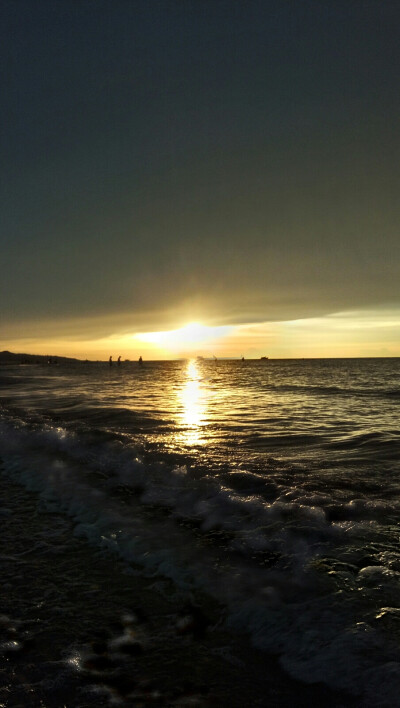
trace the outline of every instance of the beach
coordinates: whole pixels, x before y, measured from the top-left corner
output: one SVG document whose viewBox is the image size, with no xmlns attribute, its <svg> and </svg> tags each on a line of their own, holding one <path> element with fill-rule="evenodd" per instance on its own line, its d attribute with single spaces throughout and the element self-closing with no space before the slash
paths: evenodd
<svg viewBox="0 0 400 708">
<path fill-rule="evenodd" d="M 354 412 L 357 398 L 371 399 L 367 385 L 339 390 L 338 379 L 349 381 L 349 363 L 337 367 L 335 390 L 314 391 L 321 373 L 304 364 L 250 363 L 250 371 L 236 370 L 242 363 L 153 364 L 142 372 L 84 368 L 6 367 L 2 369 L 1 429 L 1 641 L 2 705 L 7 706 L 223 706 L 357 706 L 394 705 L 398 674 L 397 609 L 399 562 L 397 553 L 398 473 L 395 457 L 398 435 L 390 424 L 396 403 L 395 362 L 387 363 L 381 386 L 375 386 L 370 418 L 362 412 L 363 435 L 343 424 L 346 404 Z M 314 420 L 298 423 L 295 386 L 301 386 L 302 409 L 316 409 Z M 336 445 L 326 439 L 327 409 L 334 410 Z M 372 422 L 378 406 L 387 414 Z M 229 389 L 237 406 L 225 400 Z M 259 400 L 249 419 L 256 391 Z M 338 422 L 338 406 L 342 411 L 342 431 Z M 387 473 L 379 479 L 373 469 Z"/>
<path fill-rule="evenodd" d="M 92 705 L 215 706 L 306 706 L 317 700 L 328 706 L 357 705 L 349 696 L 331 691 L 322 685 L 308 687 L 289 678 L 280 668 L 277 660 L 254 649 L 246 636 L 233 636 L 223 628 L 224 610 L 208 597 L 198 593 L 191 604 L 179 598 L 174 587 L 162 577 L 145 578 L 138 567 L 134 575 L 112 554 L 99 553 L 78 537 L 71 545 L 72 524 L 55 512 L 38 511 L 37 497 L 1 479 L 3 533 L 0 540 L 2 573 L 1 596 L 1 701 L 3 706 L 88 706 Z M 3 539 L 11 537 L 15 540 L 12 554 Z M 32 536 L 44 539 L 32 547 Z M 192 621 L 191 616 L 197 610 L 200 616 Z M 129 641 L 119 643 L 129 633 Z"/>
</svg>

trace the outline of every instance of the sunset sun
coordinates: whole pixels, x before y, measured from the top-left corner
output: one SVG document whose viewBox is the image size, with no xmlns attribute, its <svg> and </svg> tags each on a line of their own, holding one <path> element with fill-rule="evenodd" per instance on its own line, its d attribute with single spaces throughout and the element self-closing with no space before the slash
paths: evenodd
<svg viewBox="0 0 400 708">
<path fill-rule="evenodd" d="M 172 330 L 142 333 L 136 334 L 136 339 L 142 342 L 154 345 L 166 351 L 180 352 L 187 352 L 202 346 L 215 342 L 227 335 L 232 331 L 232 327 L 228 326 L 213 327 L 204 325 L 199 322 L 191 322 L 180 328 Z"/>
</svg>

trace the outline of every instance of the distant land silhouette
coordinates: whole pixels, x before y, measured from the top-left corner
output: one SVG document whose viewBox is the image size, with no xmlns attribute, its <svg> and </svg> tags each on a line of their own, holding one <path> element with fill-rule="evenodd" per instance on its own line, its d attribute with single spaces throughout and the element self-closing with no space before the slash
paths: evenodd
<svg viewBox="0 0 400 708">
<path fill-rule="evenodd" d="M 74 358 L 49 355 L 42 355 L 18 353 L 14 353 L 7 351 L 2 351 L 0 354 L 0 364 L 33 364 L 37 363 L 44 364 L 73 363 L 82 363 L 82 360 Z"/>
<path fill-rule="evenodd" d="M 39 364 L 46 365 L 96 363 L 108 363 L 110 359 L 96 360 L 82 359 L 52 355 L 50 354 L 46 355 L 17 353 L 13 353 L 6 350 L 1 352 L 0 353 L 0 365 L 5 364 Z M 199 360 L 217 361 L 216 357 L 204 357 L 200 356 L 196 358 Z M 219 357 L 220 361 L 240 359 L 238 357 Z M 126 364 L 134 363 L 129 359 L 125 359 L 122 363 Z M 141 364 L 143 363 L 142 357 L 140 357 L 138 362 L 133 362 Z M 183 360 L 187 357 L 178 357 L 178 360 Z"/>
</svg>

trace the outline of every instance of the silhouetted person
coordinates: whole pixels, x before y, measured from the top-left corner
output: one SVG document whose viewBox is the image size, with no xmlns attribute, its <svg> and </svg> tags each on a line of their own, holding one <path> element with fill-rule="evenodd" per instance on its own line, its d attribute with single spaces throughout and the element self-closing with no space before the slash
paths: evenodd
<svg viewBox="0 0 400 708">
<path fill-rule="evenodd" d="M 139 362 L 139 365 L 142 365 L 143 364 L 143 360 L 141 355 L 139 358 L 138 364 Z"/>
<path fill-rule="evenodd" d="M 117 363 L 119 367 L 121 364 L 121 356 L 118 356 L 118 358 Z"/>
<path fill-rule="evenodd" d="M 109 366 L 112 366 L 112 362 L 113 364 L 112 360 L 112 356 L 110 356 L 109 359 Z"/>
</svg>

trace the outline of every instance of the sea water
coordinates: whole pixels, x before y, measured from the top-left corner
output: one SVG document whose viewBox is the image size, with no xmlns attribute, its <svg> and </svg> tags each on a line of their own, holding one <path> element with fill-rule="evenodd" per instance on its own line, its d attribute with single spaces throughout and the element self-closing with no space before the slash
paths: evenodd
<svg viewBox="0 0 400 708">
<path fill-rule="evenodd" d="M 181 361 L 109 364 L 103 363 L 3 366 L 0 372 L 0 450 L 3 496 L 1 509 L 3 545 L 19 564 L 32 547 L 40 555 L 37 565 L 51 563 L 51 557 L 75 558 L 82 574 L 82 544 L 123 564 L 124 572 L 153 579 L 155 586 L 185 600 L 201 593 L 223 609 L 224 632 L 246 636 L 255 648 L 278 657 L 283 671 L 305 684 L 319 683 L 344 692 L 364 706 L 398 706 L 400 691 L 400 439 L 398 419 L 400 396 L 400 359 L 377 359 L 232 361 L 198 359 Z M 9 613 L 1 616 L 3 656 L 8 657 L 30 628 L 19 629 L 26 597 L 8 602 Z M 21 539 L 11 527 L 18 506 L 24 515 L 31 504 L 30 521 L 21 522 Z M 83 661 L 66 650 L 61 673 Z M 21 540 L 29 524 L 29 544 Z M 57 607 L 47 586 L 48 604 Z"/>
</svg>

